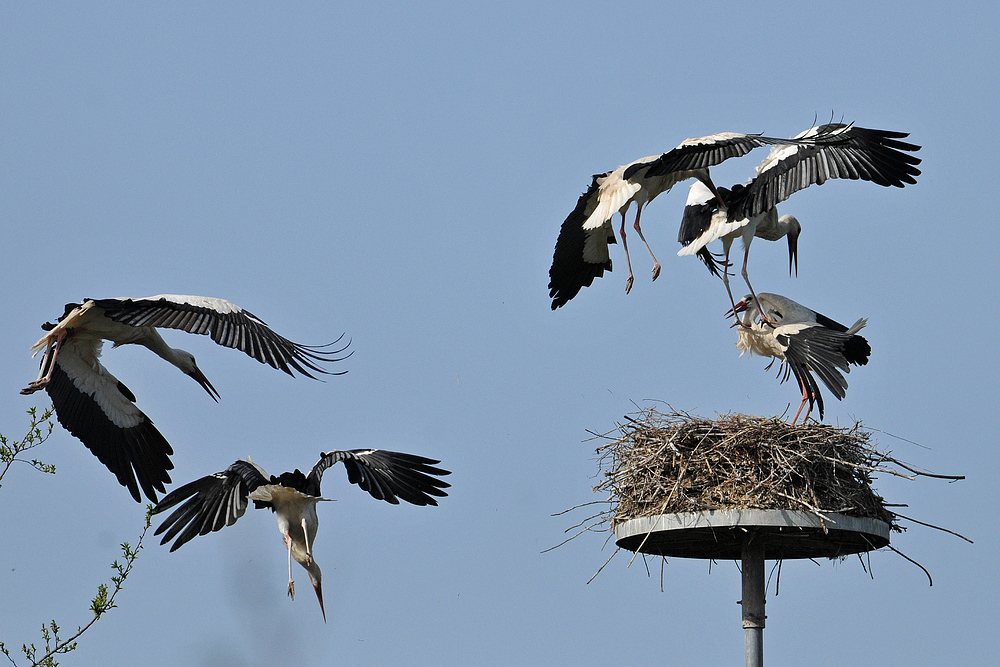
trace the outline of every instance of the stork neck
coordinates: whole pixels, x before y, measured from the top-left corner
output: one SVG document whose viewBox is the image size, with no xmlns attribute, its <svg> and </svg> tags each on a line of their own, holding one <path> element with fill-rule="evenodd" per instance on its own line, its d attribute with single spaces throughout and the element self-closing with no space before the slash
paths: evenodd
<svg viewBox="0 0 1000 667">
<path fill-rule="evenodd" d="M 150 328 L 137 342 L 180 369 L 185 372 L 189 371 L 184 362 L 180 354 L 180 350 L 170 347 L 154 328 Z"/>
</svg>

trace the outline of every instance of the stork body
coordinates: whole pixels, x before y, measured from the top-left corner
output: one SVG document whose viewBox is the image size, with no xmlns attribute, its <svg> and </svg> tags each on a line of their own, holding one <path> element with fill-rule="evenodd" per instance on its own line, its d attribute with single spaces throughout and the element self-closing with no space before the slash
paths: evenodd
<svg viewBox="0 0 1000 667">
<path fill-rule="evenodd" d="M 755 237 L 774 242 L 787 236 L 789 255 L 789 271 L 791 275 L 794 266 L 797 274 L 797 241 L 801 231 L 801 225 L 793 215 L 784 215 L 779 218 L 776 206 L 749 218 L 736 221 L 730 220 L 727 209 L 719 206 L 719 198 L 700 183 L 694 183 L 690 189 L 678 237 L 681 243 L 708 227 L 722 241 L 724 261 L 719 264 L 712 255 L 706 253 L 705 244 L 690 243 L 677 252 L 680 256 L 698 254 L 713 273 L 720 275 L 719 269 L 730 300 L 731 306 L 735 308 L 735 303 L 729 283 L 729 258 L 733 242 L 740 238 L 744 251 L 744 259 L 741 273 L 752 294 L 755 294 L 749 280 L 747 268 L 750 245 Z M 726 198 L 731 192 L 722 187 L 719 192 Z"/>
<path fill-rule="evenodd" d="M 60 423 L 83 442 L 132 494 L 140 502 L 139 488 L 154 503 L 157 491 L 162 492 L 169 479 L 171 447 L 146 415 L 135 406 L 135 395 L 102 365 L 99 360 L 105 339 L 114 345 L 141 344 L 197 381 L 215 401 L 220 395 L 198 367 L 193 354 L 168 346 L 156 329 L 172 328 L 210 336 L 221 345 L 241 350 L 256 359 L 292 375 L 294 370 L 313 378 L 312 373 L 330 373 L 317 364 L 338 361 L 346 346 L 333 350 L 296 344 L 276 334 L 260 319 L 226 300 L 197 296 L 161 295 L 147 298 L 86 299 L 82 304 L 68 304 L 58 323 L 42 325 L 48 333 L 32 346 L 33 355 L 44 350 L 38 378 L 20 392 L 27 395 L 44 388 L 49 393 Z"/>
<path fill-rule="evenodd" d="M 279 483 L 262 485 L 250 493 L 249 498 L 255 502 L 255 507 L 269 506 L 275 513 L 279 530 L 288 553 L 288 594 L 293 600 L 295 591 L 291 565 L 292 558 L 306 570 L 315 589 L 322 609 L 321 572 L 312 555 L 312 549 L 318 529 L 319 521 L 316 509 L 318 502 L 331 500 L 306 493 L 291 485 L 287 486 Z"/>
<path fill-rule="evenodd" d="M 294 599 L 295 591 L 291 563 L 293 559 L 307 571 L 317 596 L 325 620 L 320 569 L 312 553 L 318 528 L 317 502 L 328 500 L 319 496 L 323 472 L 339 461 L 345 464 L 350 482 L 358 485 L 376 499 L 397 505 L 401 499 L 415 505 L 437 505 L 436 497 L 444 497 L 449 484 L 438 478 L 451 472 L 434 467 L 439 461 L 404 453 L 372 449 L 346 450 L 336 450 L 323 454 L 307 476 L 299 470 L 269 477 L 264 470 L 249 460 L 235 462 L 224 471 L 198 479 L 171 492 L 153 510 L 154 515 L 179 505 L 155 531 L 156 536 L 165 533 L 161 545 L 173 540 L 172 552 L 197 535 L 204 535 L 235 523 L 245 512 L 251 499 L 257 509 L 268 508 L 275 513 L 279 530 L 288 553 L 289 572 L 288 595 Z"/>
<path fill-rule="evenodd" d="M 792 422 L 796 422 L 804 406 L 809 402 L 803 421 L 807 419 L 815 402 L 823 419 L 823 404 L 818 385 L 812 373 L 816 373 L 833 394 L 841 401 L 846 395 L 847 381 L 840 372 L 850 373 L 850 364 L 861 366 L 867 364 L 871 351 L 868 341 L 857 333 L 867 324 L 867 319 L 861 318 L 849 328 L 785 297 L 775 294 L 761 293 L 755 296 L 750 293 L 734 306 L 734 313 L 743 313 L 736 345 L 741 351 L 773 358 L 782 361 L 781 382 L 786 381 L 790 373 L 794 375 L 802 392 L 802 400 Z"/>
<path fill-rule="evenodd" d="M 677 254 L 682 255 L 698 254 L 705 261 L 704 248 L 713 241 L 722 238 L 725 258 L 723 276 L 731 305 L 735 305 L 728 281 L 729 252 L 734 239 L 743 238 L 744 258 L 741 274 L 753 294 L 747 271 L 750 244 L 755 236 L 773 241 L 787 235 L 789 247 L 789 269 L 791 274 L 793 262 L 797 273 L 797 240 L 802 228 L 793 216 L 777 216 L 776 206 L 799 190 L 814 184 L 822 185 L 828 179 L 867 180 L 886 187 L 900 187 L 915 183 L 920 159 L 910 154 L 921 147 L 901 141 L 908 133 L 876 130 L 834 123 L 811 128 L 794 137 L 788 144 L 774 146 L 767 157 L 757 168 L 755 176 L 744 185 L 736 185 L 730 190 L 711 191 L 696 183 L 692 184 L 677 240 L 684 246 Z M 717 272 L 713 264 L 706 261 L 713 272 Z"/>
<path fill-rule="evenodd" d="M 612 269 L 608 245 L 616 242 L 611 220 L 616 212 L 622 216 L 620 230 L 629 273 L 626 283 L 626 294 L 631 290 L 633 279 L 625 232 L 626 214 L 631 203 L 636 203 L 635 229 L 653 260 L 653 280 L 658 277 L 661 267 L 643 235 L 640 224 L 641 211 L 645 205 L 680 182 L 694 177 L 710 191 L 718 194 L 708 169 L 731 157 L 742 156 L 757 147 L 778 142 L 786 143 L 790 140 L 727 132 L 684 141 L 676 148 L 662 155 L 645 157 L 603 174 L 594 175 L 591 186 L 580 197 L 576 207 L 564 221 L 555 247 L 549 285 L 553 310 L 565 304 L 577 294 L 581 288 L 592 284 L 593 279 Z"/>
</svg>

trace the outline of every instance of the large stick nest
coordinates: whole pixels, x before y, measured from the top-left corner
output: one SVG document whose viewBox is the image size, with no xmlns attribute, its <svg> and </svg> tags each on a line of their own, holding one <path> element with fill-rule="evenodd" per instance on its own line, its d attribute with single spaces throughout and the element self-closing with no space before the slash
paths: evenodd
<svg viewBox="0 0 1000 667">
<path fill-rule="evenodd" d="M 661 514 L 730 509 L 777 509 L 802 510 L 819 514 L 834 513 L 882 520 L 899 532 L 897 516 L 886 507 L 886 501 L 873 490 L 871 472 L 897 473 L 883 466 L 896 462 L 869 444 L 869 433 L 858 424 L 846 429 L 813 423 L 792 426 L 779 419 L 730 414 L 713 421 L 676 412 L 664 414 L 651 407 L 627 418 L 614 433 L 619 437 L 597 449 L 605 478 L 596 490 L 611 493 L 610 528 L 630 519 Z"/>
</svg>

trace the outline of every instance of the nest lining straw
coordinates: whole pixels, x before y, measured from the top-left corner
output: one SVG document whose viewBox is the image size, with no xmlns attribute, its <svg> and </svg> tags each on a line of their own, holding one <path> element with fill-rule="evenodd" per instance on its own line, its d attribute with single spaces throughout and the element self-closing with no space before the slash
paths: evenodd
<svg viewBox="0 0 1000 667">
<path fill-rule="evenodd" d="M 777 418 L 727 414 L 714 421 L 677 412 L 662 413 L 650 407 L 626 419 L 614 433 L 619 437 L 597 449 L 605 479 L 594 490 L 610 492 L 611 511 L 603 517 L 609 520 L 611 528 L 630 519 L 662 514 L 731 509 L 784 509 L 809 511 L 820 516 L 830 513 L 881 520 L 901 532 L 896 516 L 872 487 L 872 472 L 900 473 L 884 466 L 895 461 L 869 444 L 869 433 L 858 423 L 848 429 L 813 423 L 791 426 Z"/>
</svg>

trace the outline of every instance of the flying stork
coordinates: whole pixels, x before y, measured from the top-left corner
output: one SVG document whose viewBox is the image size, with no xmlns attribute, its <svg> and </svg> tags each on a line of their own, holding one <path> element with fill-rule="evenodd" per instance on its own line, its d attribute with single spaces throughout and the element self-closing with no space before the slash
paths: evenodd
<svg viewBox="0 0 1000 667">
<path fill-rule="evenodd" d="M 612 269 L 608 245 L 616 242 L 612 224 L 612 216 L 617 212 L 622 216 L 620 231 L 629 274 L 626 283 L 626 294 L 631 290 L 633 279 L 625 232 L 626 213 L 631 203 L 636 202 L 635 229 L 653 260 L 653 281 L 662 269 L 641 232 L 640 219 L 643 206 L 681 181 L 694 177 L 718 196 L 717 190 L 709 175 L 709 168 L 730 158 L 743 156 L 755 148 L 770 144 L 787 144 L 796 140 L 768 138 L 760 135 L 725 132 L 686 140 L 676 148 L 661 155 L 642 158 L 603 174 L 594 175 L 591 185 L 580 197 L 576 207 L 563 223 L 555 247 L 549 285 L 553 311 L 577 295 L 581 288 L 592 284 L 593 279 Z"/>
<path fill-rule="evenodd" d="M 824 407 L 818 385 L 811 372 L 816 373 L 839 401 L 845 397 L 848 383 L 838 369 L 850 373 L 849 364 L 866 365 L 871 352 L 869 342 L 857 333 L 868 323 L 866 318 L 860 319 L 849 328 L 783 296 L 767 293 L 748 294 L 734 306 L 733 313 L 743 313 L 736 345 L 741 352 L 769 356 L 782 362 L 778 372 L 782 382 L 788 379 L 789 373 L 794 375 L 802 392 L 802 401 L 791 423 L 795 424 L 803 407 L 808 402 L 809 406 L 803 418 L 804 424 L 815 401 L 822 420 Z"/>
<path fill-rule="evenodd" d="M 715 255 L 709 253 L 704 244 L 694 251 L 714 275 L 719 275 L 723 280 L 733 308 L 735 304 L 729 283 L 729 258 L 732 245 L 737 238 L 743 239 L 745 258 L 742 274 L 753 295 L 746 268 L 749 247 L 754 237 L 772 241 L 787 238 L 789 257 L 789 274 L 797 273 L 797 243 L 801 230 L 801 225 L 795 216 L 784 214 L 779 219 L 776 206 L 748 220 L 729 221 L 726 207 L 720 207 L 718 197 L 700 183 L 694 183 L 690 189 L 682 219 L 678 238 L 681 243 L 695 234 L 707 234 L 704 230 L 709 229 L 721 239 L 723 244 L 723 261 L 717 260 Z M 720 187 L 719 192 L 724 198 L 731 198 L 732 191 Z M 693 253 L 689 251 L 691 241 L 677 253 L 682 256 Z"/>
<path fill-rule="evenodd" d="M 270 329 L 262 320 L 225 299 L 196 296 L 160 295 L 146 298 L 85 299 L 82 304 L 70 303 L 58 323 L 42 325 L 48 333 L 32 346 L 32 356 L 45 349 L 38 378 L 20 392 L 25 395 L 46 388 L 61 424 L 84 443 L 130 492 L 136 502 L 140 502 L 139 486 L 147 498 L 156 503 L 156 491 L 165 492 L 164 483 L 170 482 L 172 448 L 143 412 L 136 407 L 134 394 L 99 362 L 104 339 L 116 346 L 127 344 L 143 345 L 197 381 L 216 402 L 220 396 L 188 352 L 168 346 L 156 328 L 179 329 L 190 333 L 210 335 L 217 344 L 243 351 L 259 361 L 292 375 L 294 370 L 315 379 L 312 372 L 337 375 L 317 365 L 342 360 L 339 356 L 348 346 L 327 350 L 341 339 L 325 346 L 305 346 L 287 340 Z"/>
<path fill-rule="evenodd" d="M 251 499 L 257 509 L 269 508 L 274 512 L 288 555 L 289 578 L 287 592 L 293 600 L 295 591 L 291 563 L 293 558 L 308 572 L 326 622 L 321 583 L 321 571 L 314 558 L 313 549 L 318 527 L 317 502 L 330 500 L 319 496 L 323 472 L 338 462 L 344 462 L 350 482 L 358 485 L 376 499 L 395 504 L 401 499 L 418 506 L 438 505 L 433 496 L 444 497 L 449 484 L 437 478 L 451 473 L 435 466 L 439 461 L 404 453 L 373 449 L 324 452 L 307 476 L 298 469 L 272 477 L 249 459 L 236 461 L 224 471 L 203 477 L 172 491 L 157 504 L 152 513 L 157 514 L 182 503 L 155 531 L 155 535 L 165 534 L 160 544 L 165 544 L 176 537 L 169 551 L 174 551 L 197 535 L 205 535 L 233 524 L 244 514 Z"/>
<path fill-rule="evenodd" d="M 795 143 L 774 146 L 765 160 L 757 167 L 756 175 L 745 184 L 713 191 L 698 183 L 692 184 L 677 239 L 684 246 L 677 254 L 682 256 L 696 254 L 717 274 L 717 265 L 711 255 L 705 256 L 705 246 L 718 238 L 723 242 L 724 259 L 722 276 L 731 304 L 735 306 L 728 279 L 729 254 L 734 240 L 741 237 L 744 249 L 742 274 L 750 292 L 754 294 L 747 270 L 750 244 L 755 236 L 773 241 L 787 236 L 789 251 L 789 270 L 791 275 L 793 262 L 797 273 L 797 240 L 802 227 L 793 216 L 778 216 L 776 206 L 796 192 L 813 184 L 821 185 L 828 179 L 867 180 L 886 187 L 914 184 L 921 171 L 915 167 L 922 161 L 909 153 L 919 150 L 920 146 L 901 141 L 908 133 L 862 128 L 836 122 L 808 129 L 793 138 Z"/>
</svg>

